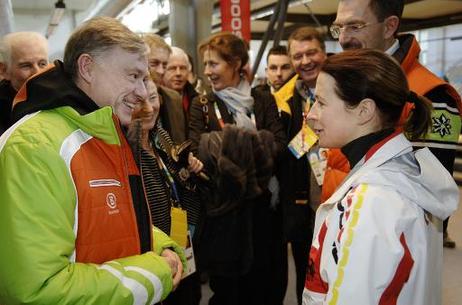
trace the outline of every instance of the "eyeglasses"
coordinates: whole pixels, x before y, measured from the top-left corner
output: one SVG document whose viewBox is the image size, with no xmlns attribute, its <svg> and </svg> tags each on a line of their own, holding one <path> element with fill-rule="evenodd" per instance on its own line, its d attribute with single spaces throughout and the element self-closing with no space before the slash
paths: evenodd
<svg viewBox="0 0 462 305">
<path fill-rule="evenodd" d="M 361 31 L 364 28 L 368 26 L 383 23 L 383 20 L 382 22 L 370 23 L 362 23 L 350 24 L 342 25 L 332 24 L 329 29 L 332 37 L 335 39 L 338 39 L 342 31 L 352 33 L 357 33 Z"/>
</svg>

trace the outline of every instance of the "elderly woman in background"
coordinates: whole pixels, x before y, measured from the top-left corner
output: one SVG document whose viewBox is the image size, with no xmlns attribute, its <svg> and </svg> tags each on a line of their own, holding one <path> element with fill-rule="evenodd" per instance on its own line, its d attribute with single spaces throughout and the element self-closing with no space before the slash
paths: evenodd
<svg viewBox="0 0 462 305">
<path fill-rule="evenodd" d="M 205 67 L 204 74 L 208 77 L 213 91 L 207 95 L 195 98 L 191 106 L 189 135 L 192 142 L 193 151 L 199 151 L 199 157 L 204 163 L 204 167 L 211 179 L 208 190 L 204 194 L 207 214 L 201 240 L 201 256 L 203 265 L 210 275 L 210 286 L 214 294 L 210 300 L 210 305 L 269 304 L 278 304 L 271 292 L 282 275 L 274 271 L 274 267 L 283 263 L 278 261 L 282 247 L 282 231 L 274 228 L 280 228 L 279 219 L 270 203 L 271 195 L 268 189 L 268 181 L 273 174 L 275 160 L 285 144 L 285 137 L 283 127 L 279 120 L 276 105 L 271 95 L 254 92 L 244 74 L 244 69 L 249 60 L 246 42 L 231 33 L 218 33 L 209 38 L 198 47 Z"/>
<path fill-rule="evenodd" d="M 188 231 L 195 244 L 195 233 L 200 217 L 200 201 L 195 189 L 195 175 L 201 171 L 203 166 L 201 162 L 190 153 L 178 151 L 184 148 L 188 149 L 186 144 L 181 147 L 174 145 L 167 131 L 161 127 L 158 119 L 161 103 L 157 88 L 150 76 L 145 82 L 149 98 L 137 105 L 132 113 L 132 122 L 126 126 L 127 136 L 136 160 L 141 172 L 151 217 L 152 224 L 170 236 L 186 249 L 189 244 Z M 188 275 L 191 265 L 195 265 L 194 258 L 189 253 L 186 272 L 186 277 L 182 279 L 178 288 L 167 297 L 162 304 L 193 305 L 199 305 L 201 294 L 200 280 L 197 272 Z M 186 154 L 182 159 L 181 154 Z"/>
</svg>

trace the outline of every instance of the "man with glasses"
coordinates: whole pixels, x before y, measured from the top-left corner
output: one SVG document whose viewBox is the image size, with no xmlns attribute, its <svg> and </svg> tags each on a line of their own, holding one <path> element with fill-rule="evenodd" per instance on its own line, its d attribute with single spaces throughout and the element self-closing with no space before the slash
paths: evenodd
<svg viewBox="0 0 462 305">
<path fill-rule="evenodd" d="M 452 87 L 420 64 L 418 60 L 420 49 L 418 42 L 412 34 L 397 35 L 404 6 L 404 0 L 339 0 L 336 20 L 330 28 L 331 35 L 338 40 L 343 49 L 366 48 L 372 48 L 381 50 L 394 57 L 401 65 L 407 76 L 409 84 L 411 90 L 428 98 L 433 104 L 432 120 L 433 124 L 432 129 L 425 138 L 425 144 L 422 140 L 413 143 L 415 147 L 427 146 L 451 174 L 453 173 L 456 150 L 461 127 L 460 111 L 461 107 L 460 97 Z M 450 239 L 447 232 L 448 218 L 444 223 L 444 247 L 455 248 L 455 242 Z"/>
<path fill-rule="evenodd" d="M 400 19 L 404 4 L 403 1 L 388 1 L 384 0 L 380 1 L 374 0 L 340 0 L 337 13 L 337 17 L 330 29 L 332 37 L 338 40 L 344 50 L 348 49 L 369 48 L 387 51 L 393 46 L 395 47 L 388 52 L 391 54 L 396 50 L 395 35 L 398 30 Z"/>
</svg>

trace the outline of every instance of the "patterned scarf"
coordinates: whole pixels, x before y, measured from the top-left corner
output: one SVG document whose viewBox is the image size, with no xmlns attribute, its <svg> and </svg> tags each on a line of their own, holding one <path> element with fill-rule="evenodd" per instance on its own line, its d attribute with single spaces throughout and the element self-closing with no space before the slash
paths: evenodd
<svg viewBox="0 0 462 305">
<path fill-rule="evenodd" d="M 256 130 L 255 123 L 251 120 L 250 116 L 253 112 L 254 104 L 254 100 L 251 94 L 251 89 L 250 85 L 247 81 L 243 79 L 237 87 L 229 87 L 218 91 L 212 90 L 226 105 L 228 110 L 232 115 L 236 123 L 236 126 L 252 130 Z"/>
</svg>

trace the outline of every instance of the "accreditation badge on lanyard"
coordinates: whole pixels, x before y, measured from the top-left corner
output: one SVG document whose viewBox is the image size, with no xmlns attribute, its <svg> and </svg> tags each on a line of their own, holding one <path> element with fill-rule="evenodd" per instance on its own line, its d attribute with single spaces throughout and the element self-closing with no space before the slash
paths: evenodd
<svg viewBox="0 0 462 305">
<path fill-rule="evenodd" d="M 171 220 L 170 237 L 182 247 L 185 248 L 188 242 L 188 236 L 187 238 L 188 232 L 187 215 L 186 211 L 180 208 L 181 207 L 177 207 L 171 206 Z"/>
<path fill-rule="evenodd" d="M 322 148 L 318 147 L 320 146 L 315 146 L 315 148 L 311 149 L 309 153 L 308 154 L 308 159 L 310 166 L 315 178 L 318 185 L 322 186 L 324 178 L 325 171 L 327 166 L 327 157 L 328 149 Z"/>
<path fill-rule="evenodd" d="M 170 237 L 182 247 L 184 248 L 187 243 L 187 233 L 188 227 L 186 210 L 182 209 L 180 204 L 180 200 L 175 182 L 167 167 L 163 161 L 157 153 L 156 155 L 157 159 L 161 168 L 164 172 L 169 186 L 171 191 L 171 209 L 170 214 L 171 218 Z"/>
<path fill-rule="evenodd" d="M 178 207 L 171 206 L 171 224 L 170 237 L 175 241 L 183 248 L 186 259 L 186 267 L 183 272 L 182 279 L 188 276 L 196 271 L 196 267 L 193 247 L 192 242 L 192 235 L 190 230 L 188 230 L 187 217 L 186 211 Z"/>
<path fill-rule="evenodd" d="M 296 158 L 299 159 L 306 154 L 313 145 L 318 141 L 318 137 L 312 129 L 308 126 L 307 121 L 307 117 L 310 107 L 310 103 L 309 101 L 305 104 L 305 108 L 302 114 L 303 118 L 303 121 L 301 129 L 293 139 L 289 142 L 288 147 L 289 149 Z"/>
<path fill-rule="evenodd" d="M 158 154 L 155 154 L 161 168 L 164 172 L 171 190 L 171 205 L 170 216 L 171 220 L 170 233 L 170 238 L 176 242 L 179 246 L 183 248 L 186 258 L 186 267 L 181 278 L 184 278 L 196 271 L 196 267 L 192 243 L 192 236 L 191 232 L 194 228 L 192 226 L 188 230 L 187 213 L 181 206 L 180 200 L 175 181 L 169 171 L 165 164 Z"/>
<path fill-rule="evenodd" d="M 188 236 L 187 234 L 188 241 L 187 245 L 184 248 L 184 252 L 186 259 L 187 263 L 182 276 L 182 279 L 192 274 L 196 271 L 195 257 L 193 248 L 192 241 L 191 231 L 188 230 Z"/>
</svg>

